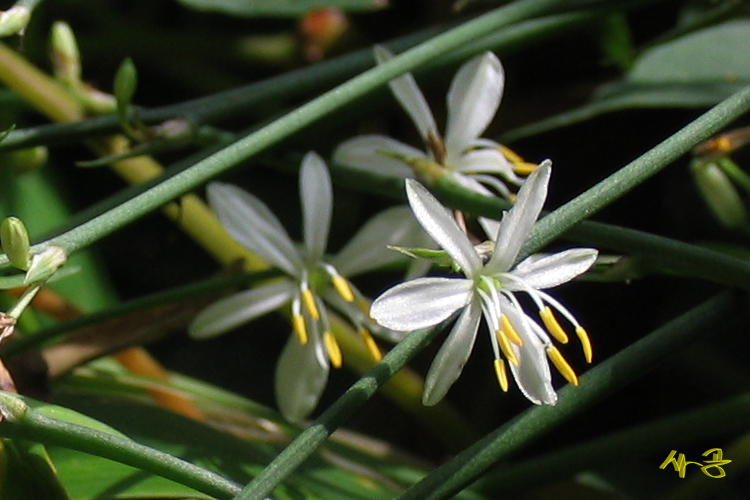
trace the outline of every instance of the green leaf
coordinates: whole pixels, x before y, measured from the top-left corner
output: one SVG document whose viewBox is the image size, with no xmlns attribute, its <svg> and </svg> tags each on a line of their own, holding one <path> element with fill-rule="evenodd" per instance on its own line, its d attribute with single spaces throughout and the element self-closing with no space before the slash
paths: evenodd
<svg viewBox="0 0 750 500">
<path fill-rule="evenodd" d="M 231 16 L 242 17 L 268 16 L 279 17 L 294 17 L 303 15 L 314 9 L 326 7 L 334 7 L 345 11 L 354 12 L 371 11 L 381 9 L 388 5 L 388 0 L 178 0 L 182 5 L 195 10 L 220 12 Z"/>
<path fill-rule="evenodd" d="M 2 478 L 2 500 L 22 500 L 32 498 L 42 498 L 52 500 L 68 500 L 69 498 L 63 486 L 44 445 L 24 440 L 17 440 L 3 439 L 0 446 L 3 465 Z"/>
<path fill-rule="evenodd" d="M 75 410 L 72 415 L 88 415 L 117 429 L 138 442 L 183 458 L 240 482 L 246 482 L 259 473 L 299 431 L 297 427 L 283 421 L 277 413 L 263 406 L 205 383 L 176 375 L 168 382 L 158 382 L 133 375 L 104 360 L 99 360 L 94 370 L 86 370 L 65 380 L 55 402 Z M 423 476 L 424 471 L 400 457 L 382 452 L 378 445 L 370 447 L 362 439 L 341 437 L 329 442 L 319 454 L 310 458 L 294 475 L 273 490 L 274 498 L 281 500 L 319 499 L 370 500 L 393 498 L 407 486 Z M 120 498 L 182 498 L 186 496 L 202 497 L 183 486 L 121 464 L 50 446 L 50 453 L 73 500 Z M 189 396 L 206 415 L 210 424 L 192 421 L 155 407 L 143 405 L 145 390 L 155 385 Z M 83 480 L 87 470 L 95 470 L 96 482 Z M 478 498 L 468 493 L 461 498 Z"/>
<path fill-rule="evenodd" d="M 512 131 L 502 138 L 508 142 L 590 119 L 602 114 L 629 108 L 694 108 L 714 105 L 750 83 L 750 25 L 750 20 L 725 23 L 690 34 L 646 51 L 641 55 L 624 81 L 603 86 L 595 92 L 591 102 L 579 108 Z"/>
</svg>

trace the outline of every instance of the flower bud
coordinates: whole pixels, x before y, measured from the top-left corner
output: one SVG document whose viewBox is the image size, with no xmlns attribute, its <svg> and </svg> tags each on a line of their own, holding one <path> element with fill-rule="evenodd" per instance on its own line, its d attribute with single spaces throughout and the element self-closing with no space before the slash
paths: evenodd
<svg viewBox="0 0 750 500">
<path fill-rule="evenodd" d="M 71 28 L 67 23 L 59 21 L 53 24 L 51 31 L 51 55 L 54 74 L 60 81 L 72 87 L 78 87 L 81 83 L 81 65 L 79 49 L 73 32 Z"/>
<path fill-rule="evenodd" d="M 66 262 L 67 256 L 64 250 L 59 247 L 53 246 L 33 256 L 27 273 L 24 282 L 26 284 L 47 280 Z"/>
<path fill-rule="evenodd" d="M 329 7 L 316 9 L 304 16 L 300 22 L 299 30 L 303 40 L 305 57 L 311 61 L 318 61 L 322 59 L 327 51 L 345 34 L 349 27 L 349 22 L 344 12 L 336 8 Z"/>
<path fill-rule="evenodd" d="M 5 37 L 20 34 L 22 35 L 30 19 L 31 13 L 30 8 L 19 6 L 15 6 L 0 13 L 0 37 Z"/>
<path fill-rule="evenodd" d="M 732 183 L 723 170 L 714 162 L 706 162 L 697 160 L 692 163 L 692 170 L 697 187 L 710 209 L 721 224 L 728 228 L 738 228 L 744 226 L 747 222 L 747 215 L 744 205 Z"/>
<path fill-rule="evenodd" d="M 114 83 L 114 94 L 118 104 L 118 109 L 125 110 L 129 107 L 137 87 L 137 71 L 134 64 L 130 58 L 126 58 L 119 67 L 116 73 Z"/>
<path fill-rule="evenodd" d="M 21 220 L 15 217 L 8 217 L 1 222 L 0 227 L 0 241 L 3 250 L 7 255 L 11 264 L 15 267 L 25 271 L 29 268 L 31 258 L 29 236 L 24 224 Z"/>
</svg>

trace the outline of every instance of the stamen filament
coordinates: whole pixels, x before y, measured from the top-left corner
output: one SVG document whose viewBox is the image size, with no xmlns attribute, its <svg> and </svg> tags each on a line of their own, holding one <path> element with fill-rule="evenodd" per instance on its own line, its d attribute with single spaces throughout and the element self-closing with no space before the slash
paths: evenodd
<svg viewBox="0 0 750 500">
<path fill-rule="evenodd" d="M 495 359 L 494 364 L 495 372 L 500 386 L 503 392 L 508 392 L 509 387 L 506 367 L 504 361 L 501 359 Z"/>
<path fill-rule="evenodd" d="M 308 341 L 308 336 L 306 330 L 304 318 L 302 315 L 296 314 L 292 316 L 292 324 L 294 333 L 301 345 L 306 345 Z"/>
<path fill-rule="evenodd" d="M 506 334 L 508 339 L 520 347 L 524 346 L 523 345 L 523 341 L 511 323 L 507 315 L 504 314 L 500 316 L 501 323 L 503 332 Z"/>
<path fill-rule="evenodd" d="M 553 346 L 549 346 L 546 350 L 548 356 L 558 370 L 568 382 L 575 386 L 579 385 L 578 377 L 572 368 L 564 358 L 558 349 Z"/>
<path fill-rule="evenodd" d="M 368 330 L 363 328 L 359 330 L 359 334 L 369 353 L 374 362 L 380 362 L 382 359 L 382 353 L 379 348 L 373 337 Z"/>
<path fill-rule="evenodd" d="M 520 361 L 512 350 L 507 336 L 503 331 L 498 329 L 496 333 L 498 339 L 499 345 L 504 355 L 508 360 L 508 361 L 516 366 L 520 366 Z"/>
<path fill-rule="evenodd" d="M 592 348 L 590 340 L 587 333 L 584 328 L 580 326 L 576 328 L 576 333 L 582 345 L 583 350 L 585 358 L 587 363 L 591 363 L 593 358 Z"/>
<path fill-rule="evenodd" d="M 549 332 L 558 341 L 565 345 L 568 341 L 568 337 L 554 316 L 548 305 L 539 311 L 539 314 Z"/>
<path fill-rule="evenodd" d="M 325 347 L 332 365 L 335 369 L 341 367 L 342 363 L 342 356 L 340 348 L 334 336 L 330 331 L 323 332 L 323 338 Z"/>
<path fill-rule="evenodd" d="M 365 300 L 359 297 L 356 301 L 356 305 L 365 316 L 369 318 L 370 304 Z"/>
<path fill-rule="evenodd" d="M 302 299 L 305 306 L 310 315 L 313 320 L 320 320 L 320 314 L 316 305 L 314 297 L 312 293 L 308 288 L 304 288 L 301 292 Z"/>
<path fill-rule="evenodd" d="M 345 301 L 350 303 L 354 301 L 354 295 L 349 284 L 346 279 L 339 275 L 334 275 L 336 276 L 332 276 L 332 282 L 335 288 L 338 293 Z"/>
</svg>

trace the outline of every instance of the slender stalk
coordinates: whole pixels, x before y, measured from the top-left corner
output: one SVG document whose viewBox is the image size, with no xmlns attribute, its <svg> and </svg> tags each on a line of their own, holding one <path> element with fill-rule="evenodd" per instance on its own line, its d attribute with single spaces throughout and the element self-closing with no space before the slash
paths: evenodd
<svg viewBox="0 0 750 500">
<path fill-rule="evenodd" d="M 740 315 L 747 322 L 747 299 L 728 292 L 723 292 L 668 323 L 594 368 L 582 376 L 579 387 L 566 386 L 559 393 L 559 403 L 555 406 L 540 406 L 532 408 L 486 436 L 459 454 L 408 490 L 400 500 L 437 500 L 451 497 L 483 475 L 489 468 L 512 455 L 586 409 L 620 387 L 624 386 L 658 365 L 663 359 L 702 335 L 718 335 L 730 318 L 735 319 Z"/>
<path fill-rule="evenodd" d="M 564 6 L 581 8 L 601 4 L 604 0 L 581 0 L 575 2 L 556 0 L 527 0 L 501 7 L 438 36 L 343 84 L 195 165 L 99 217 L 89 221 L 66 233 L 46 242 L 43 246 L 56 245 L 71 253 L 92 243 L 194 188 L 319 119 L 338 108 L 361 97 L 397 76 L 467 43 L 478 39 L 502 27 L 527 19 L 554 12 Z M 0 267 L 7 265 L 7 259 L 3 256 L 0 260 Z"/>
<path fill-rule="evenodd" d="M 315 92 L 324 90 L 370 68 L 373 63 L 372 50 L 368 48 L 307 67 L 295 70 L 238 88 L 184 102 L 151 109 L 138 108 L 139 117 L 146 124 L 156 124 L 170 119 L 185 118 L 195 127 L 219 122 L 238 116 L 245 116 L 253 112 L 256 106 L 281 99 L 288 100 L 311 95 Z M 556 15 L 522 22 L 491 34 L 431 61 L 424 66 L 424 70 L 455 64 L 485 50 L 493 50 L 503 55 L 531 43 L 538 44 L 552 36 L 565 32 L 595 20 L 601 11 L 611 11 L 615 6 L 606 5 L 594 12 L 588 11 Z M 11 131 L 0 144 L 0 151 L 5 151 L 86 139 L 120 132 L 119 122 L 114 114 L 87 119 L 76 123 L 53 124 Z M 433 27 L 408 36 L 395 39 L 383 44 L 395 53 L 399 53 L 444 31 L 445 27 Z"/>
<path fill-rule="evenodd" d="M 523 461 L 506 465 L 481 479 L 480 490 L 494 493 L 515 491 L 530 485 L 538 486 L 563 479 L 581 471 L 615 465 L 654 451 L 663 452 L 665 457 L 669 450 L 711 437 L 726 435 L 733 432 L 745 432 L 750 418 L 750 394 L 746 393 L 717 403 L 671 416 L 611 434 L 555 452 Z"/>
<path fill-rule="evenodd" d="M 368 373 L 360 379 L 340 398 L 332 405 L 309 427 L 296 438 L 257 476 L 236 496 L 234 500 L 262 500 L 279 484 L 311 456 L 340 425 L 344 422 L 386 382 L 429 342 L 439 330 L 435 329 L 413 332 L 397 345 Z"/>
<path fill-rule="evenodd" d="M 530 237 L 526 242 L 522 253 L 526 254 L 534 252 L 553 240 L 579 222 L 589 217 L 616 200 L 667 166 L 682 155 L 690 151 L 695 145 L 708 139 L 750 110 L 750 86 L 746 86 L 708 111 L 692 122 L 635 160 L 540 220 L 535 226 Z"/>
<path fill-rule="evenodd" d="M 0 425 L 0 436 L 16 439 L 24 439 L 49 445 L 61 446 L 106 458 L 141 469 L 172 480 L 218 499 L 230 499 L 241 490 L 238 485 L 206 469 L 197 466 L 168 454 L 138 443 L 126 437 L 48 417 L 26 403 L 19 397 L 0 391 L 0 411 L 4 419 Z"/>
</svg>

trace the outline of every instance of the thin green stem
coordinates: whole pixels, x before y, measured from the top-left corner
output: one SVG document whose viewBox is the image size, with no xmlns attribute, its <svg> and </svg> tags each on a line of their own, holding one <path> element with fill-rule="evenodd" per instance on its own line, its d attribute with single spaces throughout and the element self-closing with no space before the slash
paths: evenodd
<svg viewBox="0 0 750 500">
<path fill-rule="evenodd" d="M 352 79 L 222 150 L 149 190 L 129 200 L 105 214 L 82 224 L 70 231 L 40 245 L 35 251 L 54 245 L 61 247 L 69 254 L 85 247 L 196 187 L 297 131 L 302 129 L 336 109 L 363 96 L 394 78 L 443 54 L 482 37 L 502 27 L 527 19 L 555 12 L 565 5 L 570 9 L 572 4 L 580 8 L 600 3 L 605 0 L 580 0 L 576 2 L 557 0 L 525 0 L 503 6 L 438 36 Z M 0 268 L 7 266 L 7 257 L 3 255 L 0 259 Z"/>
<path fill-rule="evenodd" d="M 750 290 L 750 262 L 717 251 L 654 234 L 613 225 L 584 220 L 575 224 L 561 235 L 564 239 L 623 253 L 636 257 L 639 271 L 644 273 L 653 272 L 661 272 L 702 279 L 728 286 Z M 438 182 L 434 187 L 443 202 L 452 208 L 476 215 L 499 219 L 503 211 L 509 209 L 509 204 L 504 200 L 482 196 L 449 182 Z"/>
<path fill-rule="evenodd" d="M 431 341 L 438 329 L 413 332 L 386 354 L 382 361 L 354 384 L 309 427 L 296 438 L 257 476 L 236 496 L 235 500 L 265 499 L 270 492 L 313 454 L 338 427 L 344 422 L 382 386 L 395 373 L 399 370 Z"/>
<path fill-rule="evenodd" d="M 495 495 L 500 492 L 511 492 L 531 485 L 538 486 L 560 480 L 587 469 L 612 466 L 654 451 L 663 452 L 665 457 L 669 450 L 711 437 L 726 435 L 733 432 L 745 432 L 750 418 L 750 394 L 744 394 L 717 403 L 675 415 L 632 428 L 624 430 L 552 453 L 507 465 L 484 477 L 479 488 Z"/>
<path fill-rule="evenodd" d="M 635 160 L 540 220 L 535 226 L 522 251 L 524 255 L 534 252 L 553 240 L 579 222 L 589 217 L 616 200 L 664 168 L 682 155 L 688 152 L 697 144 L 706 140 L 717 133 L 750 109 L 750 86 L 747 86 L 715 106 L 695 120 Z"/>
<path fill-rule="evenodd" d="M 27 404 L 22 398 L 0 391 L 0 411 L 4 419 L 0 425 L 0 436 L 16 439 L 24 439 L 49 445 L 61 446 L 106 458 L 144 470 L 172 480 L 218 499 L 230 499 L 241 490 L 237 484 L 214 473 L 168 454 L 138 443 L 126 437 L 49 417 Z"/>
<path fill-rule="evenodd" d="M 747 193 L 750 193 L 750 176 L 746 173 L 729 157 L 723 157 L 718 160 L 717 163 L 722 170 L 736 183 Z"/>
<path fill-rule="evenodd" d="M 9 343 L 3 343 L 0 347 L 0 353 L 4 356 L 10 356 L 34 347 L 39 348 L 44 344 L 61 337 L 75 330 L 147 309 L 166 304 L 194 298 L 198 296 L 211 294 L 234 287 L 247 286 L 256 282 L 276 277 L 281 274 L 276 270 L 267 270 L 250 275 L 246 274 L 214 278 L 197 283 L 142 297 L 90 314 L 82 316 L 50 326 L 32 334 L 22 336 Z"/>
<path fill-rule="evenodd" d="M 252 115 L 258 104 L 265 104 L 281 99 L 287 100 L 304 97 L 325 89 L 370 68 L 373 63 L 372 51 L 368 48 L 314 65 L 296 70 L 239 88 L 176 104 L 150 109 L 138 108 L 138 115 L 145 124 L 156 124 L 170 119 L 185 118 L 195 127 L 223 121 L 235 117 Z M 557 34 L 566 32 L 596 19 L 601 12 L 613 10 L 617 5 L 606 5 L 597 10 L 555 15 L 527 21 L 497 31 L 439 57 L 423 66 L 426 70 L 455 64 L 485 50 L 493 50 L 502 55 L 532 43 L 537 44 Z M 0 151 L 5 151 L 80 140 L 117 133 L 121 130 L 117 119 L 113 114 L 72 123 L 46 125 L 12 131 L 0 144 Z M 392 52 L 399 53 L 442 32 L 447 28 L 432 28 L 384 43 Z"/>
<path fill-rule="evenodd" d="M 506 459 L 619 388 L 624 386 L 655 367 L 666 357 L 703 335 L 708 334 L 716 335 L 727 325 L 728 319 L 740 315 L 747 321 L 747 300 L 727 292 L 723 292 L 663 326 L 589 371 L 581 378 L 579 387 L 566 386 L 559 393 L 559 403 L 555 406 L 540 406 L 532 408 L 486 436 L 456 456 L 411 488 L 402 496 L 400 500 L 437 500 L 451 497 L 483 475 L 488 469 L 502 460 Z"/>
</svg>

